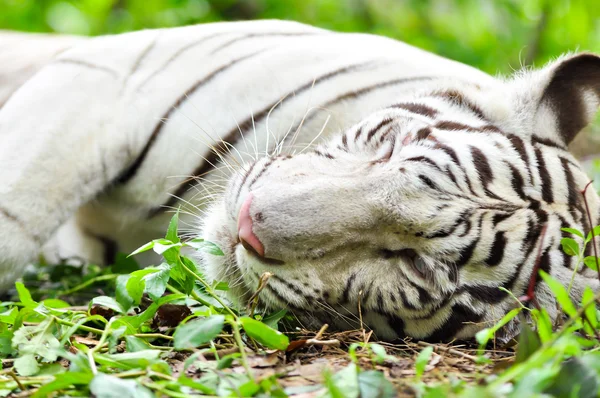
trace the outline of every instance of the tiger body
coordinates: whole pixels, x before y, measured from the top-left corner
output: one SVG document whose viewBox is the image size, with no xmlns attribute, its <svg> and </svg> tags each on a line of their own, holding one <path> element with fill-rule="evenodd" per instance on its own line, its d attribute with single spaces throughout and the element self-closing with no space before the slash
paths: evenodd
<svg viewBox="0 0 600 398">
<path fill-rule="evenodd" d="M 181 207 L 181 222 L 190 236 L 200 236 L 219 245 L 225 256 L 201 255 L 207 277 L 230 282 L 230 298 L 243 306 L 265 271 L 273 274 L 260 298 L 266 307 L 290 309 L 307 327 L 329 322 L 340 328 L 359 326 L 359 301 L 363 322 L 381 338 L 392 339 L 408 336 L 438 340 L 466 338 L 503 316 L 515 303 L 499 286 L 522 296 L 534 276 L 535 263 L 566 285 L 573 279 L 571 294 L 577 301 L 587 285 L 598 291 L 598 281 L 587 269 L 572 273 L 577 261 L 560 250 L 561 226 L 589 231 L 581 191 L 589 180 L 565 145 L 594 116 L 600 91 L 596 56 L 578 55 L 510 80 L 497 79 L 475 69 L 386 38 L 369 35 L 336 33 L 290 22 L 262 21 L 202 25 L 62 42 L 60 54 L 40 58 L 34 74 L 12 92 L 0 110 L 0 253 L 0 285 L 7 287 L 41 248 L 58 257 L 81 256 L 93 262 L 109 261 L 116 250 L 127 252 L 164 233 L 173 209 Z M 555 317 L 557 308 L 545 284 L 536 284 L 537 299 Z M 586 196 L 594 225 L 598 220 L 599 198 L 589 189 Z M 564 85 L 574 67 L 578 78 Z M 27 44 L 35 38 L 25 39 L 19 47 L 27 54 Z"/>
</svg>

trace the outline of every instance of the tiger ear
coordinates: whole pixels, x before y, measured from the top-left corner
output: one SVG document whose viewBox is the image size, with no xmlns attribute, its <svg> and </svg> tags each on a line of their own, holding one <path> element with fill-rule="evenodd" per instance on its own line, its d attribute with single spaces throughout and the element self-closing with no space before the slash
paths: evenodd
<svg viewBox="0 0 600 398">
<path fill-rule="evenodd" d="M 600 104 L 600 56 L 588 53 L 583 53 L 563 58 L 534 73 L 533 79 L 530 80 L 530 94 L 537 92 L 539 97 L 533 122 L 532 130 L 533 134 L 563 143 L 568 145 L 582 129 L 592 122 Z"/>
</svg>

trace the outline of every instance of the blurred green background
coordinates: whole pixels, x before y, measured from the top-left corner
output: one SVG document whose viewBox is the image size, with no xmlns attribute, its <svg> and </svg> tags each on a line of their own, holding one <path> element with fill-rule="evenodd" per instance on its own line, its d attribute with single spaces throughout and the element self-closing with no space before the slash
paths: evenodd
<svg viewBox="0 0 600 398">
<path fill-rule="evenodd" d="M 540 64 L 566 51 L 585 50 L 600 52 L 600 0 L 335 0 L 0 0 L 0 29 L 92 35 L 123 32 L 147 28 L 168 27 L 213 21 L 269 18 L 290 19 L 336 30 L 369 32 L 396 38 L 447 57 L 473 65 L 491 73 L 507 73 L 523 65 Z"/>
</svg>

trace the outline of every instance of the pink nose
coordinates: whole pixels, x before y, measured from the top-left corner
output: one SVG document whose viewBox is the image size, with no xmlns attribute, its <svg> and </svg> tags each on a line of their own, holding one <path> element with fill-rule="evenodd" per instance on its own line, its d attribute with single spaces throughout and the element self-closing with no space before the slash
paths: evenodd
<svg viewBox="0 0 600 398">
<path fill-rule="evenodd" d="M 238 238 L 246 250 L 252 251 L 261 257 L 264 257 L 264 247 L 263 245 L 253 231 L 253 222 L 250 213 L 250 206 L 254 196 L 250 193 L 243 202 L 238 217 Z"/>
</svg>

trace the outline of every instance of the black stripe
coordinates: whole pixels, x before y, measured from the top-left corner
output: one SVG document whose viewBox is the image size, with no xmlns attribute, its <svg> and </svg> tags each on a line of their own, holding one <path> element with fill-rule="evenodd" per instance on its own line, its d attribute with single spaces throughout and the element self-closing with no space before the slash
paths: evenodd
<svg viewBox="0 0 600 398">
<path fill-rule="evenodd" d="M 567 150 L 563 143 L 557 143 L 549 139 L 543 138 L 534 135 L 530 138 L 534 144 L 538 144 L 546 146 L 552 147 L 563 150 Z"/>
<path fill-rule="evenodd" d="M 528 169 L 529 173 L 527 177 L 529 178 L 531 173 L 529 169 L 530 164 L 528 155 L 526 150 L 524 141 L 519 137 L 515 135 L 511 134 L 506 134 L 506 136 L 518 154 L 521 159 L 524 163 Z"/>
<path fill-rule="evenodd" d="M 224 35 L 231 32 L 217 32 L 212 34 L 202 37 L 198 40 L 190 43 L 186 45 L 179 49 L 174 53 L 159 67 L 138 86 L 137 90 L 139 90 L 150 80 L 158 74 L 162 72 L 175 60 L 184 53 L 193 48 L 199 45 L 212 38 Z"/>
<path fill-rule="evenodd" d="M 115 79 L 119 78 L 119 73 L 115 70 L 111 68 L 104 66 L 96 65 L 87 61 L 72 59 L 61 58 L 54 61 L 53 64 L 70 64 L 84 67 L 95 70 L 102 71 L 111 75 Z"/>
<path fill-rule="evenodd" d="M 259 111 L 253 114 L 231 130 L 225 135 L 220 144 L 215 145 L 215 149 L 206 155 L 205 161 L 199 167 L 195 169 L 191 175 L 195 177 L 200 177 L 206 174 L 213 169 L 213 165 L 218 161 L 220 157 L 226 153 L 228 146 L 234 146 L 240 135 L 257 123 L 268 116 L 270 111 L 282 101 L 278 99 Z M 296 96 L 307 90 L 311 89 L 318 84 L 344 73 L 352 72 L 363 67 L 370 65 L 371 61 L 365 62 L 343 67 L 327 73 L 316 79 L 310 80 L 298 88 L 292 91 Z M 162 205 L 150 210 L 148 216 L 153 217 L 176 203 L 183 194 L 196 183 L 196 178 L 190 178 L 182 183 L 167 201 Z M 288 95 L 283 96 L 285 99 Z"/>
<path fill-rule="evenodd" d="M 471 210 L 466 210 L 458 216 L 454 224 L 450 228 L 446 229 L 442 229 L 432 234 L 426 236 L 426 239 L 441 238 L 447 237 L 454 233 L 459 226 L 465 222 L 471 213 Z"/>
<path fill-rule="evenodd" d="M 436 342 L 447 341 L 452 338 L 463 329 L 466 323 L 474 323 L 478 322 L 482 319 L 482 315 L 475 312 L 467 306 L 458 303 L 451 306 L 449 318 L 438 328 L 426 338 L 427 341 Z"/>
<path fill-rule="evenodd" d="M 505 233 L 500 231 L 495 234 L 494 240 L 492 244 L 491 250 L 486 260 L 485 259 L 485 264 L 489 266 L 496 266 L 501 263 L 504 255 L 505 247 L 506 249 L 507 239 Z"/>
<path fill-rule="evenodd" d="M 479 241 L 479 237 L 475 237 L 469 245 L 460 251 L 458 260 L 455 262 L 457 268 L 461 268 L 467 264 L 471 258 L 477 245 Z"/>
<path fill-rule="evenodd" d="M 427 139 L 432 132 L 430 128 L 429 127 L 426 127 L 422 128 L 417 132 L 416 137 L 417 140 L 423 140 Z"/>
<path fill-rule="evenodd" d="M 385 119 L 381 121 L 375 126 L 375 127 L 370 130 L 369 131 L 367 135 L 367 142 L 369 142 L 378 131 L 383 127 L 393 122 L 395 120 L 391 119 Z"/>
<path fill-rule="evenodd" d="M 417 162 L 421 162 L 426 163 L 430 165 L 436 169 L 441 172 L 443 172 L 439 166 L 432 160 L 429 158 L 425 156 L 417 156 L 413 157 L 404 159 L 404 161 Z"/>
<path fill-rule="evenodd" d="M 579 203 L 580 194 L 578 190 L 572 173 L 570 168 L 569 163 L 566 159 L 560 158 L 563 169 L 565 174 L 567 187 L 568 187 L 568 203 L 571 208 L 578 207 Z M 590 225 L 585 225 L 583 230 L 591 229 Z M 584 217 L 586 220 L 587 222 L 587 217 Z"/>
<path fill-rule="evenodd" d="M 220 74 L 240 62 L 258 55 L 262 53 L 260 50 L 259 52 L 248 54 L 233 60 L 221 66 L 198 81 L 193 85 L 181 96 L 177 100 L 165 113 L 153 130 L 146 144 L 137 157 L 115 180 L 113 184 L 125 184 L 135 176 L 148 154 L 167 121 L 170 117 L 188 97 L 201 87 L 211 81 Z"/>
<path fill-rule="evenodd" d="M 400 338 L 406 337 L 406 334 L 404 328 L 405 328 L 405 324 L 402 318 L 398 317 L 394 315 L 386 314 L 386 317 L 388 325 L 395 332 L 397 337 Z"/>
<path fill-rule="evenodd" d="M 495 213 L 492 219 L 493 226 L 496 227 L 499 223 L 512 216 L 512 214 L 510 213 Z"/>
<path fill-rule="evenodd" d="M 525 184 L 522 176 L 517 168 L 513 164 L 505 164 L 510 168 L 511 172 L 511 184 L 512 188 L 518 195 L 522 200 L 527 201 L 528 198 L 523 189 Z"/>
<path fill-rule="evenodd" d="M 471 295 L 474 299 L 487 304 L 497 304 L 501 302 L 508 294 L 504 291 L 500 290 L 498 286 L 471 285 L 461 288 L 461 291 L 464 291 Z"/>
<path fill-rule="evenodd" d="M 364 125 L 361 125 L 357 130 L 356 134 L 355 135 L 354 142 L 357 142 L 362 134 L 363 132 Z"/>
<path fill-rule="evenodd" d="M 469 100 L 467 100 L 463 94 L 455 90 L 448 90 L 446 91 L 438 92 L 433 95 L 448 100 L 452 103 L 457 105 L 461 107 L 466 107 L 473 113 L 477 115 L 481 120 L 486 118 L 483 112 L 479 107 L 475 105 Z"/>
<path fill-rule="evenodd" d="M 444 144 L 437 142 L 434 148 L 439 149 L 445 152 L 451 158 L 458 168 L 464 170 L 464 168 L 460 161 L 458 156 L 454 150 L 450 147 Z M 467 174 L 464 172 L 464 179 L 466 183 L 471 194 L 475 196 L 480 196 L 475 193 L 470 180 Z"/>
<path fill-rule="evenodd" d="M 474 166 L 479 176 L 481 183 L 487 188 L 494 178 L 492 170 L 486 157 L 481 150 L 475 147 L 470 147 L 470 151 L 472 156 Z"/>
<path fill-rule="evenodd" d="M 390 107 L 395 108 L 406 110 L 413 113 L 428 117 L 433 117 L 437 116 L 438 112 L 437 110 L 428 106 L 422 104 L 410 103 L 402 103 L 398 104 L 395 104 Z"/>
<path fill-rule="evenodd" d="M 439 187 L 428 177 L 424 175 L 418 175 L 418 178 L 425 184 L 430 188 L 434 190 L 439 190 Z"/>
<path fill-rule="evenodd" d="M 347 279 L 345 287 L 342 294 L 341 301 L 340 303 L 349 303 L 349 295 L 354 281 L 357 275 L 358 274 L 354 273 Z"/>
<path fill-rule="evenodd" d="M 306 36 L 313 36 L 327 34 L 332 34 L 332 32 L 324 31 L 314 31 L 312 32 L 271 32 L 255 33 L 247 34 L 241 33 L 239 36 L 219 45 L 216 49 L 212 51 L 209 55 L 214 55 L 235 44 L 246 40 L 263 37 L 283 37 Z"/>
<path fill-rule="evenodd" d="M 553 197 L 552 186 L 552 181 L 551 177 L 548 172 L 541 150 L 539 148 L 535 148 L 535 153 L 536 159 L 538 163 L 538 172 L 540 176 L 541 182 L 541 188 L 542 198 L 545 202 L 550 203 L 554 201 Z"/>
<path fill-rule="evenodd" d="M 397 291 L 399 295 L 401 304 L 404 308 L 415 311 L 420 309 L 414 305 L 409 301 L 408 300 L 406 295 L 405 294 L 403 289 L 401 289 Z"/>
<path fill-rule="evenodd" d="M 395 79 L 373 84 L 360 89 L 347 92 L 338 96 L 319 106 L 322 109 L 327 108 L 346 100 L 353 99 L 378 89 L 392 86 L 402 84 L 426 80 L 431 80 L 434 78 L 430 76 L 420 76 L 416 77 Z M 306 124 L 315 117 L 314 113 L 305 119 L 304 125 Z"/>
<path fill-rule="evenodd" d="M 240 197 L 241 191 L 247 179 L 254 169 L 254 168 L 258 162 L 253 162 L 250 166 L 248 170 L 244 173 L 244 176 L 239 186 L 236 194 L 234 203 L 238 201 L 239 197 Z"/>
<path fill-rule="evenodd" d="M 249 189 L 253 188 L 252 187 L 261 176 L 264 175 L 264 174 L 270 166 L 274 163 L 275 159 L 271 158 L 265 164 L 261 170 L 252 180 L 249 184 Z"/>
<path fill-rule="evenodd" d="M 342 148 L 343 146 L 344 150 L 348 150 L 349 148 L 348 143 L 348 139 L 347 134 L 343 134 L 342 139 Z"/>
</svg>

